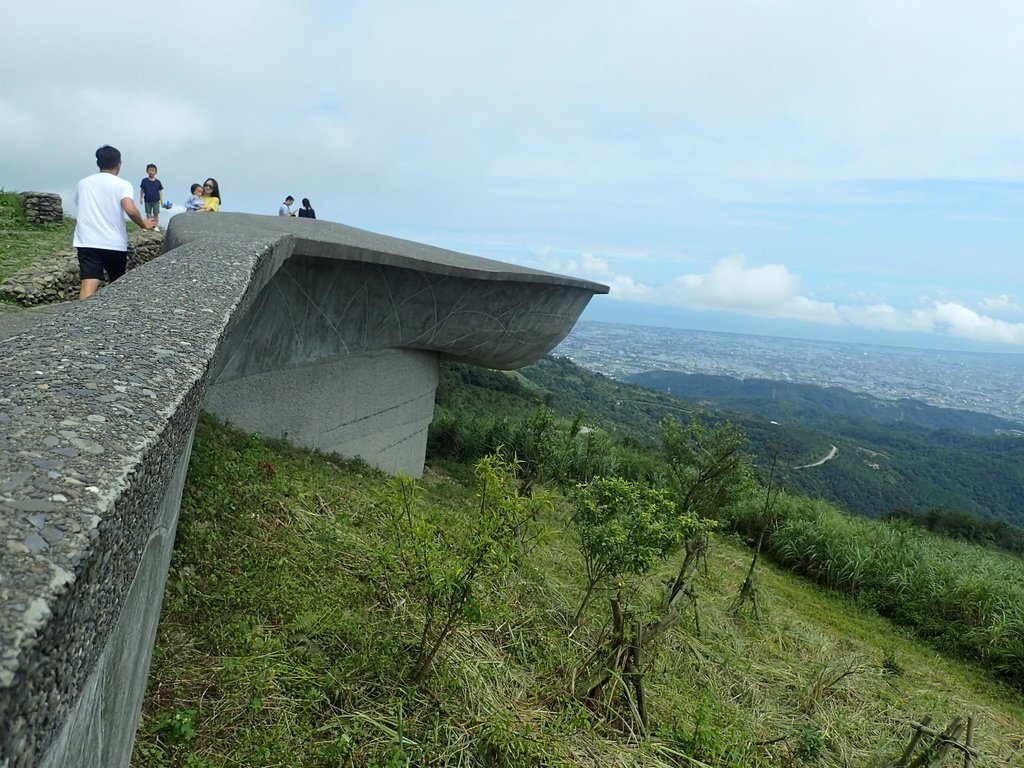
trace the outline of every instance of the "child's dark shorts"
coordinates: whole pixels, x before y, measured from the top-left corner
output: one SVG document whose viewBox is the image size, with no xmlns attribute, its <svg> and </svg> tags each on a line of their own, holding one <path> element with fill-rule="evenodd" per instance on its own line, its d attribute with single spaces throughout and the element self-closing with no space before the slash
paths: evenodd
<svg viewBox="0 0 1024 768">
<path fill-rule="evenodd" d="M 103 280 L 106 271 L 106 279 L 111 282 L 122 276 L 126 272 L 127 251 L 116 251 L 104 249 L 81 247 L 77 249 L 81 280 L 94 279 Z"/>
</svg>

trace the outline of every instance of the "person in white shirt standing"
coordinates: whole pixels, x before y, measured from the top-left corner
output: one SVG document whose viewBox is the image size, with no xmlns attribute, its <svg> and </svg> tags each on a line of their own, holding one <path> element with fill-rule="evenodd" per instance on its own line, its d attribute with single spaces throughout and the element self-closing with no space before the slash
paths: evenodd
<svg viewBox="0 0 1024 768">
<path fill-rule="evenodd" d="M 125 219 L 129 219 L 145 230 L 155 229 L 156 221 L 143 217 L 134 203 L 134 190 L 131 183 L 118 177 L 121 167 L 121 153 L 114 147 L 105 145 L 96 150 L 96 160 L 99 172 L 81 179 L 76 186 L 75 197 L 77 216 L 73 245 L 77 249 L 81 280 L 79 299 L 85 299 L 96 293 L 105 274 L 110 283 L 122 276 L 126 272 L 128 243 Z"/>
</svg>

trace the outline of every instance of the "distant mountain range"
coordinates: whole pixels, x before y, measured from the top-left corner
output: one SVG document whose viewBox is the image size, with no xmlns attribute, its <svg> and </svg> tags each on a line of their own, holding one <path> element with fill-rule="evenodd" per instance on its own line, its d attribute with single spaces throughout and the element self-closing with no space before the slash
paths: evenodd
<svg viewBox="0 0 1024 768">
<path fill-rule="evenodd" d="M 669 371 L 651 371 L 626 377 L 629 381 L 692 400 L 702 400 L 720 409 L 741 411 L 781 422 L 790 421 L 806 425 L 823 422 L 830 425 L 836 417 L 863 419 L 880 424 L 919 426 L 928 429 L 947 429 L 968 434 L 985 436 L 1017 432 L 1024 436 L 1024 423 L 968 410 L 938 407 L 910 399 L 886 400 L 840 388 L 753 378 L 740 379 L 723 375 L 691 374 Z"/>
</svg>

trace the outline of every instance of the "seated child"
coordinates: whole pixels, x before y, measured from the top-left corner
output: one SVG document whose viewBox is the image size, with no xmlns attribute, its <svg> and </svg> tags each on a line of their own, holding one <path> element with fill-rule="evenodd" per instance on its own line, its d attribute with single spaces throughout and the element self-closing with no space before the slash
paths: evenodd
<svg viewBox="0 0 1024 768">
<path fill-rule="evenodd" d="M 193 212 L 204 205 L 203 198 L 200 196 L 204 190 L 201 184 L 192 184 L 190 191 L 191 193 L 185 203 L 186 212 Z"/>
</svg>

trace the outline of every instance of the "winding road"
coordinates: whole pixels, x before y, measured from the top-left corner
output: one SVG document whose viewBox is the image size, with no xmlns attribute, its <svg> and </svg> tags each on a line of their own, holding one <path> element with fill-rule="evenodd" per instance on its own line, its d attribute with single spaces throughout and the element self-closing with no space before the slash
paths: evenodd
<svg viewBox="0 0 1024 768">
<path fill-rule="evenodd" d="M 793 467 L 793 469 L 801 469 L 815 467 L 822 465 L 836 456 L 838 452 L 837 446 L 831 444 L 829 453 L 824 457 L 813 463 Z"/>
</svg>

